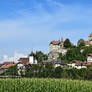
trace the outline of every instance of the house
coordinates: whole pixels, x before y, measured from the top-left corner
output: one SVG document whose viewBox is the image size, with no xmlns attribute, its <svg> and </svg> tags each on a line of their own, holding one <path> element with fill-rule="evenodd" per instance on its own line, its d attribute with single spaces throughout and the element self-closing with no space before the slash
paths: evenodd
<svg viewBox="0 0 92 92">
<path fill-rule="evenodd" d="M 7 70 L 9 70 L 7 69 L 13 66 L 16 66 L 16 64 L 7 64 L 9 65 L 4 65 L 3 64 L 2 69 Z"/>
<path fill-rule="evenodd" d="M 54 67 L 60 67 L 58 66 L 64 67 L 68 65 L 63 61 L 59 60 L 57 61 L 53 61 Z"/>
<path fill-rule="evenodd" d="M 17 65 L 13 62 L 5 62 L 1 64 L 0 65 L 0 74 L 1 74 L 10 68 L 10 67 L 15 66 Z"/>
<path fill-rule="evenodd" d="M 85 46 L 89 46 L 89 41 L 84 41 Z"/>
<path fill-rule="evenodd" d="M 17 65 L 13 62 L 4 62 L 1 67 L 1 69 L 8 70 L 8 68 L 13 67 L 11 66 L 15 66 Z"/>
<path fill-rule="evenodd" d="M 37 60 L 35 54 L 33 52 L 30 54 L 29 55 L 27 58 L 20 58 L 18 61 L 17 66 L 18 70 L 18 74 L 21 75 L 21 73 L 25 75 L 25 70 L 27 67 L 31 67 L 32 64 L 37 64 Z"/>
<path fill-rule="evenodd" d="M 87 68 L 87 66 L 88 64 L 84 62 L 78 60 L 74 60 L 72 64 L 68 64 L 68 65 L 70 68 L 74 68 L 78 69 Z"/>
<path fill-rule="evenodd" d="M 67 64 L 65 62 L 58 59 L 58 60 L 51 61 L 47 61 L 41 62 L 45 65 L 47 63 L 52 63 L 53 64 L 55 68 L 60 66 L 63 67 L 67 66 Z"/>
<path fill-rule="evenodd" d="M 89 55 L 88 53 L 87 62 L 90 63 L 91 62 L 92 64 L 92 53 L 90 53 Z"/>
<path fill-rule="evenodd" d="M 84 41 L 85 45 L 85 46 L 89 46 L 92 45 L 92 33 L 91 33 L 88 38 L 88 41 Z"/>
<path fill-rule="evenodd" d="M 31 67 L 31 65 L 28 59 L 29 58 L 21 58 L 17 64 L 18 74 L 21 75 L 21 72 L 24 76 L 25 74 L 25 70 L 27 67 Z"/>
</svg>

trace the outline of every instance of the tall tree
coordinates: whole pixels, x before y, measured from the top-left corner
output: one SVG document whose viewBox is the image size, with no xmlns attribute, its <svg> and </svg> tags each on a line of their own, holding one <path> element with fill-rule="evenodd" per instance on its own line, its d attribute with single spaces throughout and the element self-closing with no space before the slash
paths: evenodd
<svg viewBox="0 0 92 92">
<path fill-rule="evenodd" d="M 82 39 L 78 40 L 78 41 L 77 45 L 81 47 L 81 46 L 85 46 L 84 40 Z"/>
<path fill-rule="evenodd" d="M 41 51 L 37 51 L 36 54 L 38 62 L 41 62 L 48 59 L 48 56 L 42 52 Z"/>
<path fill-rule="evenodd" d="M 67 38 L 64 42 L 64 47 L 67 48 L 71 47 L 71 43 L 69 39 Z"/>
</svg>

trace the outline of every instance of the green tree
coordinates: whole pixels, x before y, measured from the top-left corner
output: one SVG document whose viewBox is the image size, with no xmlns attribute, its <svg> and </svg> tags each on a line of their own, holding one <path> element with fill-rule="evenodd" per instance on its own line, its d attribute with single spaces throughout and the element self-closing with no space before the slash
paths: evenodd
<svg viewBox="0 0 92 92">
<path fill-rule="evenodd" d="M 67 48 L 71 47 L 71 43 L 69 39 L 67 38 L 64 42 L 64 47 Z"/>
<path fill-rule="evenodd" d="M 51 78 L 49 77 L 54 77 L 54 73 L 55 69 L 53 64 L 51 63 L 45 63 L 45 70 L 44 68 L 45 72 L 44 70 L 46 76 L 45 77 Z"/>
<path fill-rule="evenodd" d="M 47 55 L 40 51 L 37 51 L 36 54 L 38 62 L 41 62 L 48 59 L 48 55 Z"/>
<path fill-rule="evenodd" d="M 31 71 L 33 77 L 38 77 L 39 71 L 39 65 L 35 64 L 32 64 Z"/>
<path fill-rule="evenodd" d="M 55 72 L 54 75 L 55 73 L 55 78 L 61 78 L 62 76 L 62 72 L 63 70 L 60 66 L 55 68 Z"/>
<path fill-rule="evenodd" d="M 70 61 L 69 62 L 74 60 L 78 60 L 85 61 L 86 59 L 86 58 L 81 52 L 79 47 L 73 47 L 75 48 L 70 48 L 67 53 L 66 56 L 66 60 Z"/>
<path fill-rule="evenodd" d="M 77 44 L 77 45 L 81 47 L 81 46 L 85 46 L 85 43 L 83 39 L 80 39 Z"/>
<path fill-rule="evenodd" d="M 27 67 L 25 71 L 25 77 L 31 78 L 32 76 L 33 78 L 33 70 L 32 72 L 31 68 Z"/>
<path fill-rule="evenodd" d="M 59 54 L 59 59 L 61 60 L 65 60 L 66 56 L 67 55 L 62 55 L 62 53 Z"/>
<path fill-rule="evenodd" d="M 82 54 L 84 56 L 87 58 L 88 54 L 91 53 L 92 53 L 92 46 L 87 46 L 89 47 L 84 48 Z"/>
<path fill-rule="evenodd" d="M 92 67 L 88 67 L 90 68 L 87 68 L 86 72 L 85 79 L 90 80 L 92 80 Z"/>
<path fill-rule="evenodd" d="M 12 66 L 9 68 L 8 69 L 5 74 L 6 75 L 17 76 L 18 74 L 17 66 Z"/>
</svg>

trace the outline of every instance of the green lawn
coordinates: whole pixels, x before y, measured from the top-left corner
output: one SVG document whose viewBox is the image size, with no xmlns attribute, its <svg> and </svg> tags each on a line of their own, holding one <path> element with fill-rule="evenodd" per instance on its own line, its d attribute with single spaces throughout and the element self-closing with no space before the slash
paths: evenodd
<svg viewBox="0 0 92 92">
<path fill-rule="evenodd" d="M 0 92 L 92 92 L 92 82 L 85 81 L 73 80 L 56 79 L 55 79 L 0 79 Z"/>
</svg>

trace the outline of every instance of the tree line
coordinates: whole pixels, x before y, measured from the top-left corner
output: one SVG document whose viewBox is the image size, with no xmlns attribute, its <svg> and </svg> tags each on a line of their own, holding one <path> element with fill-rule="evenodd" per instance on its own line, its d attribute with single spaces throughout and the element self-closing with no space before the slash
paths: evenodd
<svg viewBox="0 0 92 92">
<path fill-rule="evenodd" d="M 86 46 L 85 45 L 84 40 L 82 39 L 78 40 L 77 46 L 73 45 L 71 45 L 71 43 L 69 39 L 66 39 L 64 42 L 64 48 L 68 49 L 67 50 L 67 51 L 66 55 L 62 55 L 62 53 L 59 54 L 59 59 L 63 60 L 67 63 L 72 63 L 73 59 L 74 60 L 87 61 L 87 57 L 89 53 L 92 53 L 92 45 Z"/>
<path fill-rule="evenodd" d="M 25 74 L 21 73 L 22 78 L 23 77 L 30 78 L 60 78 L 69 79 L 73 79 L 88 80 L 92 80 L 92 67 L 91 66 L 87 66 L 89 67 L 85 69 L 80 69 L 72 68 L 64 67 L 62 68 L 61 66 L 57 67 L 53 67 L 55 66 L 51 63 L 45 63 L 47 64 L 36 65 L 38 64 L 32 65 L 33 66 L 25 69 Z M 2 74 L 3 75 L 18 76 L 18 73 L 17 66 L 12 66 L 14 67 L 10 67 L 7 71 Z"/>
</svg>

